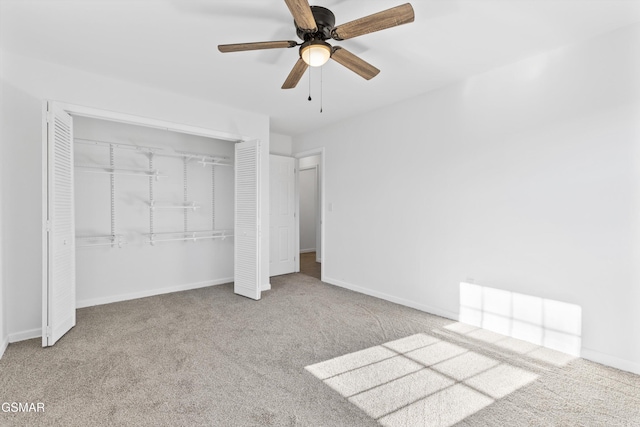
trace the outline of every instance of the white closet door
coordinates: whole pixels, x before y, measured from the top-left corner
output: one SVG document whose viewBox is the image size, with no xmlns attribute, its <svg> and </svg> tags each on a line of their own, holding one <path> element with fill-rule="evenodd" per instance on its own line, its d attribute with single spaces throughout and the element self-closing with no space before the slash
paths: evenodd
<svg viewBox="0 0 640 427">
<path fill-rule="evenodd" d="M 235 209 L 234 254 L 234 293 L 257 300 L 261 299 L 260 270 L 260 242 L 261 238 L 260 227 L 260 146 L 259 141 L 250 141 L 235 144 Z"/>
<path fill-rule="evenodd" d="M 270 154 L 270 197 L 269 201 L 270 211 L 270 267 L 269 276 L 273 276 L 291 273 L 296 270 L 296 254 L 297 250 L 295 220 L 295 158 Z"/>
<path fill-rule="evenodd" d="M 49 103 L 47 117 L 47 146 L 46 225 L 46 252 L 45 260 L 46 277 L 43 283 L 43 346 L 51 346 L 76 324 L 75 265 L 74 195 L 74 176 L 72 121 L 71 116 L 54 104 Z"/>
</svg>

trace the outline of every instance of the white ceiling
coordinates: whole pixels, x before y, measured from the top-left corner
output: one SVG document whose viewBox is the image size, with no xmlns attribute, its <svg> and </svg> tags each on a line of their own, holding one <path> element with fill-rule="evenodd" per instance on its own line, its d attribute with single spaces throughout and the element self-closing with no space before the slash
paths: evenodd
<svg viewBox="0 0 640 427">
<path fill-rule="evenodd" d="M 413 23 L 333 44 L 344 47 L 380 69 L 382 73 L 368 82 L 332 60 L 322 68 L 322 114 L 320 110 L 320 71 L 314 68 L 311 80 L 312 102 L 307 101 L 310 80 L 305 75 L 295 89 L 282 91 L 281 86 L 298 57 L 297 48 L 221 54 L 215 47 L 219 44 L 275 40 L 297 40 L 291 16 L 283 0 L 0 0 L 0 42 L 3 49 L 31 57 L 183 94 L 270 115 L 272 131 L 290 135 L 300 134 L 434 89 L 541 52 L 572 43 L 640 21 L 640 0 L 412 0 L 416 17 Z M 339 24 L 401 4 L 404 0 L 312 0 L 311 4 L 328 7 L 333 11 Z"/>
</svg>

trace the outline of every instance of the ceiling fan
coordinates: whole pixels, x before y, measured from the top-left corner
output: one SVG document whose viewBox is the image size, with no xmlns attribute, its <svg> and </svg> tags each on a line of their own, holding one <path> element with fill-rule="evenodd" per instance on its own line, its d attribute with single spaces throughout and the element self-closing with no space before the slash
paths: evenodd
<svg viewBox="0 0 640 427">
<path fill-rule="evenodd" d="M 315 67 L 324 65 L 328 60 L 332 59 L 364 78 L 368 80 L 376 76 L 380 70 L 340 46 L 332 46 L 325 40 L 332 39 L 339 41 L 348 39 L 382 30 L 414 21 L 414 12 L 410 3 L 405 4 L 363 17 L 335 27 L 335 16 L 329 9 L 319 6 L 309 6 L 308 0 L 284 0 L 288 7 L 294 19 L 297 35 L 304 42 L 300 43 L 292 40 L 227 44 L 217 46 L 222 53 L 267 49 L 300 47 L 299 52 L 300 56 L 284 83 L 281 89 L 289 89 L 295 87 L 309 66 Z"/>
</svg>

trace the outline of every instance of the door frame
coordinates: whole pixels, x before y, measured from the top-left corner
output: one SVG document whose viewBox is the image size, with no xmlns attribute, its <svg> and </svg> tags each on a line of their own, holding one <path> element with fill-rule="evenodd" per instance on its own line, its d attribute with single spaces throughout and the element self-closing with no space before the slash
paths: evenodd
<svg viewBox="0 0 640 427">
<path fill-rule="evenodd" d="M 319 174 L 318 185 L 319 198 L 318 206 L 320 233 L 320 248 L 321 270 L 321 281 L 324 281 L 326 261 L 326 253 L 327 254 L 325 238 L 325 169 L 326 159 L 324 147 L 322 147 L 295 153 L 293 156 L 297 159 L 296 172 L 295 203 L 297 212 L 300 212 L 299 201 L 300 201 L 299 186 L 299 160 L 302 158 L 318 155 L 320 156 L 320 163 L 318 169 Z M 300 221 L 298 214 L 296 217 L 297 243 L 299 252 Z M 298 258 L 298 272 L 299 270 L 299 256 Z"/>
<path fill-rule="evenodd" d="M 41 223 L 42 247 L 42 306 L 43 314 L 48 312 L 48 294 L 44 290 L 48 282 L 48 250 L 47 246 L 48 188 L 47 122 L 48 106 L 57 106 L 72 116 L 78 116 L 160 129 L 181 133 L 218 139 L 236 143 L 249 141 L 257 138 L 244 135 L 229 133 L 201 127 L 177 123 L 159 119 L 154 119 L 126 113 L 121 113 L 53 100 L 45 99 L 42 103 L 42 134 L 41 139 L 42 155 L 41 159 L 43 172 L 42 177 L 42 200 Z M 46 339 L 46 329 L 48 325 L 47 316 L 43 315 L 42 326 L 43 347 Z M 262 244 L 258 243 L 261 251 L 262 251 Z M 262 256 L 266 256 L 263 251 Z M 75 249 L 73 255 L 75 258 Z"/>
<path fill-rule="evenodd" d="M 128 124 L 162 129 L 164 130 L 200 136 L 235 142 L 244 142 L 257 139 L 254 137 L 238 134 L 229 133 L 201 127 L 172 122 L 164 120 L 144 117 L 126 113 L 120 113 L 102 109 L 73 104 L 52 100 L 44 100 L 43 105 L 45 110 L 48 103 L 53 103 L 59 106 L 68 113 L 72 115 L 111 121 Z"/>
</svg>

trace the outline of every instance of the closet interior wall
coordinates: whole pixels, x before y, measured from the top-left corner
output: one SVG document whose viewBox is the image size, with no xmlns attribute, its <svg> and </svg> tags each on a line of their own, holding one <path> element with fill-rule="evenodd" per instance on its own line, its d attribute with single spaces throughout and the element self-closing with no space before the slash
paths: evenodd
<svg viewBox="0 0 640 427">
<path fill-rule="evenodd" d="M 233 282 L 233 166 L 212 165 L 213 158 L 224 158 L 223 163 L 233 164 L 234 143 L 158 129 L 82 117 L 74 117 L 76 260 L 76 278 L 77 308 L 157 294 Z M 113 167 L 117 173 L 105 173 L 104 165 Z M 203 157 L 182 156 L 181 153 L 197 153 Z"/>
</svg>

